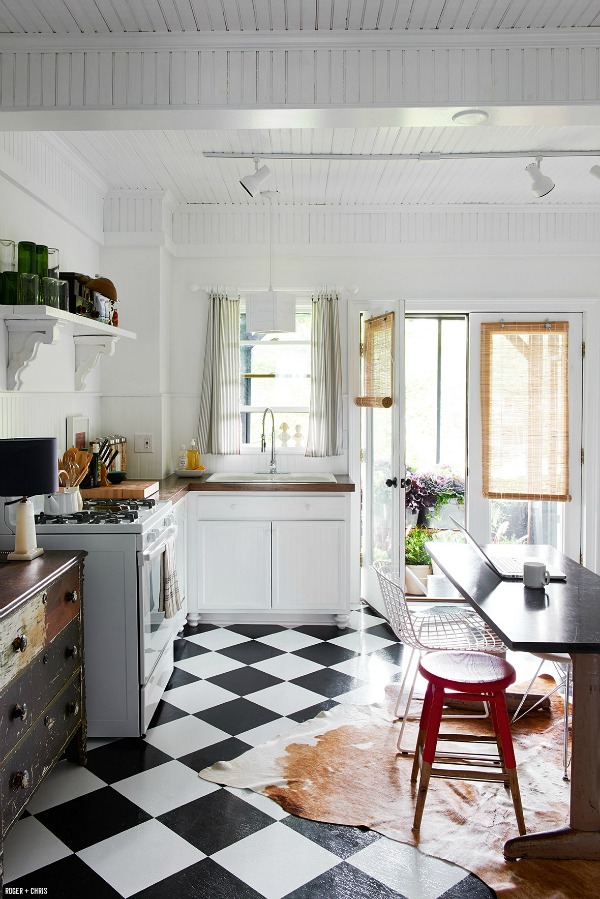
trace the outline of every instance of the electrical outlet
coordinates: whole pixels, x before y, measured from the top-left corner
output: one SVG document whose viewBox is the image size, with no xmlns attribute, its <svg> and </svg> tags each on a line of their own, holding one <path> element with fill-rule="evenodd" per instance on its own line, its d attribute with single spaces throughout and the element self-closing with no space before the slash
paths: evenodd
<svg viewBox="0 0 600 899">
<path fill-rule="evenodd" d="M 153 435 L 145 433 L 146 434 L 134 434 L 134 453 L 153 453 Z"/>
</svg>

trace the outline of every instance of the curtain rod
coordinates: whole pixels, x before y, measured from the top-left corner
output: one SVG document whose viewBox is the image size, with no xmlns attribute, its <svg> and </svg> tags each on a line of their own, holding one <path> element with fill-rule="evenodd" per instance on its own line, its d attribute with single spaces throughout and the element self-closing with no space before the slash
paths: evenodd
<svg viewBox="0 0 600 899">
<path fill-rule="evenodd" d="M 242 294 L 267 292 L 265 288 L 212 285 L 202 286 L 195 283 L 189 285 L 189 292 L 194 293 L 201 291 L 208 293 L 214 290 L 234 294 Z M 335 291 L 339 293 L 345 292 L 355 295 L 358 291 L 358 287 L 354 285 L 341 286 L 337 285 L 327 285 L 316 288 L 288 288 L 276 289 L 275 292 L 282 293 L 304 294 L 310 296 L 316 292 L 323 290 Z"/>
</svg>

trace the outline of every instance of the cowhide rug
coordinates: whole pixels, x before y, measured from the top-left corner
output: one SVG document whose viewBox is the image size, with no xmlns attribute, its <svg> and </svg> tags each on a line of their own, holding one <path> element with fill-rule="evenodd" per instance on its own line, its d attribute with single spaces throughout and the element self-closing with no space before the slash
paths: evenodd
<svg viewBox="0 0 600 899">
<path fill-rule="evenodd" d="M 528 860 L 506 862 L 502 851 L 505 840 L 518 834 L 509 792 L 496 783 L 433 778 L 430 784 L 420 835 L 411 832 L 416 790 L 410 781 L 412 758 L 395 755 L 399 725 L 392 719 L 397 686 L 386 690 L 385 704 L 368 706 L 340 705 L 232 761 L 219 762 L 201 771 L 199 776 L 215 783 L 257 791 L 276 801 L 288 813 L 317 821 L 370 828 L 389 838 L 416 846 L 424 853 L 462 866 L 478 876 L 504 899 L 596 899 L 600 894 L 600 862 Z M 512 728 L 526 825 L 529 832 L 562 827 L 568 820 L 569 784 L 562 781 L 562 700 L 555 694 L 549 711 L 528 714 Z M 485 732 L 488 723 L 453 721 L 444 725 L 452 731 Z M 414 746 L 417 724 L 408 724 L 403 743 Z"/>
</svg>

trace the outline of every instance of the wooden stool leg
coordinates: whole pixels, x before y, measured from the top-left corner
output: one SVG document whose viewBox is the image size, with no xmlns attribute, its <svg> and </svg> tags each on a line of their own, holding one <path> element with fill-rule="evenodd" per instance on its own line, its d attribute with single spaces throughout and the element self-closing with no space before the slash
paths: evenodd
<svg viewBox="0 0 600 899">
<path fill-rule="evenodd" d="M 424 809 L 432 767 L 434 761 L 438 735 L 442 716 L 444 697 L 444 689 L 438 686 L 433 690 L 423 752 L 423 758 L 413 825 L 412 830 L 419 831 Z"/>
<path fill-rule="evenodd" d="M 510 726 L 504 693 L 500 693 L 493 697 L 493 703 L 495 710 L 498 727 L 510 790 L 518 826 L 519 834 L 525 834 L 526 830 L 516 768 L 516 763 L 510 730 Z"/>
<path fill-rule="evenodd" d="M 510 789 L 510 785 L 505 761 L 504 754 L 496 710 L 496 704 L 493 700 L 489 700 L 488 705 L 495 735 L 500 764 L 504 777 L 503 784 L 506 789 Z"/>
<path fill-rule="evenodd" d="M 428 683 L 424 700 L 420 719 L 419 728 L 411 775 L 411 782 L 416 783 L 418 778 L 420 763 L 420 754 L 421 750 L 424 745 L 427 731 L 431 708 L 433 692 L 432 685 Z"/>
</svg>

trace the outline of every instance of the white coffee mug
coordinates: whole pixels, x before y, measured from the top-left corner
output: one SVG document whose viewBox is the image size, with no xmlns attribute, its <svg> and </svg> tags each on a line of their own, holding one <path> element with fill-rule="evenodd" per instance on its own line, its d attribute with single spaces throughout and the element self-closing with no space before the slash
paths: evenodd
<svg viewBox="0 0 600 899">
<path fill-rule="evenodd" d="M 544 588 L 550 581 L 550 576 L 545 563 L 540 561 L 525 561 L 523 567 L 523 582 L 525 587 L 534 588 Z"/>
</svg>

